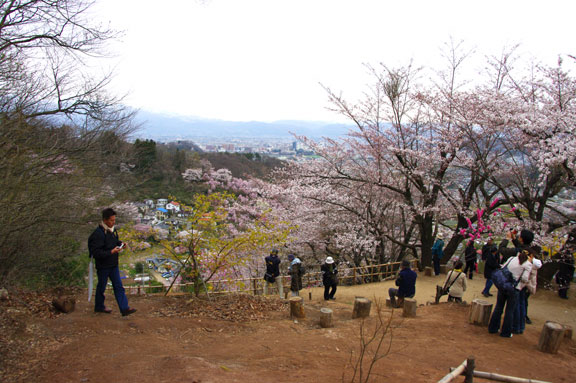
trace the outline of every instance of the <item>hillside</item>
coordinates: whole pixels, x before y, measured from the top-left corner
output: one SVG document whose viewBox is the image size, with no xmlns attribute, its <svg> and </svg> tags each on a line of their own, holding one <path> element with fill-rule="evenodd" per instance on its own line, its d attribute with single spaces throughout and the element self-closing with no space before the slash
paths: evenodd
<svg viewBox="0 0 576 383">
<path fill-rule="evenodd" d="M 232 296 L 209 302 L 184 296 L 129 296 L 131 304 L 140 310 L 133 316 L 122 318 L 114 305 L 112 314 L 94 314 L 83 293 L 79 292 L 76 312 L 50 317 L 44 311 L 28 312 L 42 303 L 24 305 L 16 299 L 0 303 L 0 316 L 2 325 L 1 346 L 7 359 L 3 361 L 0 380 L 7 383 L 36 381 L 49 383 L 64 382 L 138 382 L 147 383 L 170 382 L 339 382 L 345 370 L 349 379 L 352 369 L 347 363 L 357 355 L 361 321 L 350 319 L 352 303 L 355 296 L 383 298 L 393 281 L 338 288 L 335 302 L 323 302 L 319 288 L 302 290 L 306 300 L 306 319 L 296 323 L 289 319 L 287 305 L 278 299 L 243 296 Z M 398 310 L 383 309 L 383 318 L 394 317 L 384 349 L 391 345 L 389 354 L 377 363 L 373 374 L 379 381 L 426 383 L 435 382 L 470 355 L 475 355 L 477 370 L 560 383 L 573 381 L 573 368 L 576 364 L 576 347 L 573 341 L 564 343 L 557 355 L 543 354 L 536 349 L 541 327 L 546 320 L 557 320 L 575 326 L 575 300 L 561 301 L 548 292 L 540 292 L 530 300 L 530 315 L 534 323 L 523 335 L 508 339 L 488 334 L 486 329 L 468 324 L 468 307 L 449 303 L 420 307 L 416 318 L 402 319 Z M 434 287 L 441 279 L 420 275 L 416 299 L 421 303 L 431 300 Z M 319 308 L 327 305 L 335 311 L 336 327 L 322 330 L 317 324 Z M 476 277 L 464 297 L 469 301 L 478 296 L 484 280 Z M 370 331 L 376 321 L 375 307 L 364 328 Z M 314 299 L 308 301 L 309 292 Z"/>
</svg>

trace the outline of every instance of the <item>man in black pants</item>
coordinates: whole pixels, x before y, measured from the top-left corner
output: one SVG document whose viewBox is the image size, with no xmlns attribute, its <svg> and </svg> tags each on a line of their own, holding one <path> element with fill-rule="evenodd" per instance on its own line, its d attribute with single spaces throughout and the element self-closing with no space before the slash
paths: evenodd
<svg viewBox="0 0 576 383">
<path fill-rule="evenodd" d="M 335 263 L 333 257 L 327 257 L 324 264 L 321 267 L 323 282 L 325 288 L 324 293 L 324 300 L 335 300 L 334 296 L 336 292 L 338 283 L 338 277 L 337 275 L 338 271 Z"/>
<path fill-rule="evenodd" d="M 94 312 L 110 314 L 113 311 L 104 305 L 105 296 L 104 295 L 108 279 L 110 279 L 112 283 L 114 294 L 122 316 L 126 316 L 136 312 L 136 309 L 130 308 L 125 293 L 120 276 L 118 259 L 119 253 L 124 249 L 124 244 L 119 240 L 117 231 L 114 226 L 116 221 L 116 212 L 111 208 L 107 208 L 102 211 L 102 221 L 89 238 L 88 245 L 90 255 L 95 261 L 98 279 L 96 291 Z"/>
</svg>

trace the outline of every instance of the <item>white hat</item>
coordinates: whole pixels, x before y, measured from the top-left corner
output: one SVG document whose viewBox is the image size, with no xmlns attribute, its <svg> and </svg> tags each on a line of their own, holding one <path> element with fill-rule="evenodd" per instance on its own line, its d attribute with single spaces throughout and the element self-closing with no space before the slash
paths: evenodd
<svg viewBox="0 0 576 383">
<path fill-rule="evenodd" d="M 437 236 L 437 238 L 442 239 L 443 239 L 443 234 L 442 233 L 438 233 Z"/>
<path fill-rule="evenodd" d="M 325 263 L 329 264 L 333 264 L 334 263 L 334 259 L 331 257 L 327 257 Z"/>
</svg>

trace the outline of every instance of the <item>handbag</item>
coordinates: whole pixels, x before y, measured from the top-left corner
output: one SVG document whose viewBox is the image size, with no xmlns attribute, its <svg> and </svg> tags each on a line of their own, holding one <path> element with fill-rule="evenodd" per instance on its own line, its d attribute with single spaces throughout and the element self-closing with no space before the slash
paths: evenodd
<svg viewBox="0 0 576 383">
<path fill-rule="evenodd" d="M 491 275 L 491 279 L 498 290 L 507 293 L 512 293 L 516 288 L 522 276 L 522 274 L 518 280 L 515 280 L 512 274 L 508 268 L 508 265 L 512 259 L 511 257 L 504 266 L 500 269 L 493 271 Z"/>
<path fill-rule="evenodd" d="M 275 281 L 275 276 L 270 273 L 266 272 L 264 276 L 264 280 L 270 283 L 274 283 Z"/>
<path fill-rule="evenodd" d="M 444 286 L 437 285 L 436 288 L 436 295 L 435 302 L 438 303 L 441 297 L 448 294 L 450 289 L 455 282 L 459 277 L 462 272 L 459 272 L 457 276 L 452 281 L 449 286 L 447 286 L 447 282 Z M 449 272 L 452 273 L 449 275 L 452 275 L 453 271 Z"/>
</svg>

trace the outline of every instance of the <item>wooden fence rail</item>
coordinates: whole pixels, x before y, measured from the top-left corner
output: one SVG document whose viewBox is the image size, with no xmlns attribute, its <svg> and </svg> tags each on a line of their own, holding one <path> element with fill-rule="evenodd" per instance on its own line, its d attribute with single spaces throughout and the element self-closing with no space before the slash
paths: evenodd
<svg viewBox="0 0 576 383">
<path fill-rule="evenodd" d="M 401 262 L 393 262 L 382 264 L 338 269 L 338 277 L 340 285 L 351 285 L 369 283 L 395 278 L 400 267 Z M 219 280 L 206 282 L 210 295 L 234 293 L 250 293 L 254 295 L 261 295 L 263 292 L 264 283 L 263 277 Z M 130 294 L 155 293 L 162 293 L 168 290 L 168 286 L 137 285 L 135 286 L 125 286 L 125 288 Z M 302 279 L 304 288 L 316 287 L 322 285 L 322 273 L 319 271 L 313 271 L 305 274 Z M 171 289 L 176 292 L 191 291 L 193 282 L 186 283 L 174 284 Z M 290 287 L 290 276 L 281 276 L 284 289 L 288 291 Z M 412 267 L 416 268 L 416 259 L 412 263 Z"/>
</svg>

